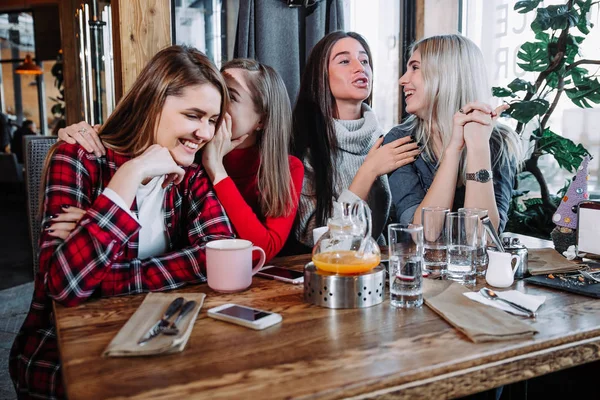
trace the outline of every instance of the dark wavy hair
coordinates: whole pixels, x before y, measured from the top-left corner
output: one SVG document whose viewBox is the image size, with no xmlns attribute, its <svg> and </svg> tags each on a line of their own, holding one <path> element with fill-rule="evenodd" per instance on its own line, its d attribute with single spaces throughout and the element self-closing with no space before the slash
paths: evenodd
<svg viewBox="0 0 600 400">
<path fill-rule="evenodd" d="M 337 41 L 344 38 L 352 38 L 358 41 L 366 51 L 371 69 L 373 68 L 371 51 L 366 41 L 360 34 L 353 32 L 335 31 L 322 38 L 314 47 L 309 56 L 302 75 L 300 88 L 295 108 L 293 112 L 294 154 L 303 160 L 310 151 L 310 161 L 314 171 L 314 179 L 312 186 L 317 194 L 316 217 L 317 226 L 325 225 L 331 211 L 333 204 L 335 177 L 334 163 L 337 156 L 337 150 L 338 144 L 333 119 L 338 117 L 335 99 L 330 89 L 328 69 L 331 50 Z M 364 102 L 370 106 L 372 98 L 372 91 L 369 96 Z"/>
</svg>

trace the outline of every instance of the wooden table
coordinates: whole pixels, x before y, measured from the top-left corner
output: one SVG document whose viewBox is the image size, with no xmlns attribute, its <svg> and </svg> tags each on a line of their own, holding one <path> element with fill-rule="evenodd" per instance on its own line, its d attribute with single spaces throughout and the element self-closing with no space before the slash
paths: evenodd
<svg viewBox="0 0 600 400">
<path fill-rule="evenodd" d="M 55 315 L 65 383 L 69 399 L 132 398 L 136 399 L 163 398 L 183 399 L 198 398 L 218 399 L 225 398 L 264 399 L 275 398 L 312 398 L 327 399 L 347 397 L 359 398 L 442 399 L 466 395 L 600 359 L 600 301 L 519 282 L 514 286 L 523 292 L 548 296 L 536 320 L 528 320 L 539 332 L 531 340 L 474 344 L 425 306 L 411 310 L 393 309 L 387 300 L 383 304 L 365 309 L 332 310 L 303 303 L 303 286 L 255 278 L 251 289 L 238 294 L 217 294 L 204 285 L 189 287 L 179 292 L 206 292 L 208 296 L 185 351 L 174 355 L 139 358 L 101 358 L 102 351 L 141 303 L 144 296 L 119 297 L 89 302 L 73 309 L 55 305 Z M 261 332 L 207 318 L 206 309 L 228 302 L 232 302 L 278 312 L 284 317 L 282 323 Z M 309 256 L 278 258 L 273 264 L 301 269 Z"/>
</svg>

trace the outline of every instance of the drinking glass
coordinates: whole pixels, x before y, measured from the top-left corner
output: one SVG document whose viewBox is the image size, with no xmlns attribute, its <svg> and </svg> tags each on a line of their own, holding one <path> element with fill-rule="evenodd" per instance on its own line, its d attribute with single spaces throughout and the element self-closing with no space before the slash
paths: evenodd
<svg viewBox="0 0 600 400">
<path fill-rule="evenodd" d="M 430 274 L 444 274 L 447 267 L 447 247 L 445 231 L 446 216 L 450 210 L 442 207 L 424 207 L 422 210 L 422 216 L 421 221 L 423 226 L 424 240 L 424 271 Z"/>
<path fill-rule="evenodd" d="M 422 274 L 423 260 L 423 229 L 422 225 L 412 224 L 391 224 L 388 226 L 389 260 L 389 269 L 391 305 L 395 307 L 404 308 L 420 307 L 423 302 L 423 278 Z"/>
<path fill-rule="evenodd" d="M 485 228 L 480 218 L 486 217 L 488 213 L 487 209 L 473 208 L 460 208 L 457 212 L 469 215 L 475 215 L 479 218 L 477 235 L 476 256 L 475 265 L 477 277 L 478 276 L 484 277 L 488 266 L 488 257 L 486 249 L 487 244 L 487 240 Z"/>
<path fill-rule="evenodd" d="M 474 284 L 476 276 L 475 266 L 478 225 L 479 220 L 477 215 L 469 215 L 457 212 L 452 212 L 447 214 L 446 221 L 446 235 L 448 247 L 447 268 L 445 278 L 466 284 Z"/>
</svg>

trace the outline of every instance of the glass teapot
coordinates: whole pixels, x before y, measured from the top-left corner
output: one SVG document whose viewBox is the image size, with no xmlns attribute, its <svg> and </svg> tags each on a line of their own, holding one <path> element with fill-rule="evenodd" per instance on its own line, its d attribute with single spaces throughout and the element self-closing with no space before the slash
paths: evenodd
<svg viewBox="0 0 600 400">
<path fill-rule="evenodd" d="M 351 203 L 334 203 L 334 216 L 328 219 L 328 231 L 323 234 L 314 246 L 312 253 L 312 261 L 319 270 L 331 273 L 347 275 L 367 272 L 380 264 L 381 253 L 378 245 L 372 237 L 372 230 L 371 211 L 367 204 L 361 200 Z"/>
</svg>

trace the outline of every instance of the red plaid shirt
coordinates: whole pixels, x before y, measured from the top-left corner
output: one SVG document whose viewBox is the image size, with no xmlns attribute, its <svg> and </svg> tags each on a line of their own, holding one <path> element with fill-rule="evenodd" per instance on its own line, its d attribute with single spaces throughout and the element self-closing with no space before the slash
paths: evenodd
<svg viewBox="0 0 600 400">
<path fill-rule="evenodd" d="M 29 313 L 13 345 L 9 360 L 10 373 L 20 398 L 32 397 L 53 399 L 65 397 L 61 379 L 60 364 L 52 312 L 52 298 L 65 306 L 76 306 L 91 297 L 108 297 L 174 289 L 189 283 L 205 283 L 205 243 L 212 240 L 233 237 L 232 229 L 223 208 L 213 192 L 204 170 L 196 165 L 187 168 L 184 180 L 178 185 L 171 184 L 166 190 L 164 201 L 164 219 L 169 249 L 166 254 L 142 260 L 138 259 L 138 233 L 141 227 L 136 220 L 101 193 L 120 166 L 130 159 L 108 149 L 106 157 L 99 158 L 87 153 L 81 146 L 61 143 L 52 157 L 45 193 L 43 224 L 50 222 L 52 216 L 61 212 L 64 205 L 71 205 L 88 211 L 65 241 L 54 238 L 43 232 L 40 241 L 40 270 L 35 279 L 34 295 Z"/>
</svg>

